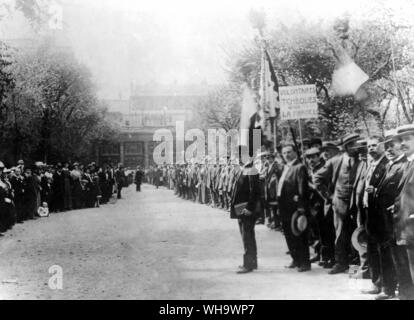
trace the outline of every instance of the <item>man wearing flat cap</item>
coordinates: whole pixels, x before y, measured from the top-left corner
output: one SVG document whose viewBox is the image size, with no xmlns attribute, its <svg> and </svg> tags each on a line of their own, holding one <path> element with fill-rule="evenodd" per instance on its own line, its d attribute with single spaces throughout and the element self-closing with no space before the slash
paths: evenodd
<svg viewBox="0 0 414 320">
<path fill-rule="evenodd" d="M 335 274 L 345 272 L 349 267 L 349 257 L 351 253 L 351 237 L 353 229 L 352 213 L 350 209 L 350 204 L 351 196 L 359 167 L 361 162 L 358 156 L 357 142 L 361 137 L 357 134 L 348 134 L 341 139 L 342 145 L 345 151 L 342 155 L 333 158 L 327 161 L 325 165 L 315 174 L 314 179 L 315 187 L 321 195 L 328 203 L 331 202 L 333 206 L 334 216 L 334 225 L 336 233 L 335 248 L 335 264 L 329 274 Z"/>
</svg>

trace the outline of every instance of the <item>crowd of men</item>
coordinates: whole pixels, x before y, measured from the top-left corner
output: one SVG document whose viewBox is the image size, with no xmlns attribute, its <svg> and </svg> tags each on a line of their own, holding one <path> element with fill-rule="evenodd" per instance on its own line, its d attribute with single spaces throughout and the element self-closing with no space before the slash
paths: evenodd
<svg viewBox="0 0 414 320">
<path fill-rule="evenodd" d="M 47 215 L 52 212 L 61 212 L 78 209 L 98 207 L 109 202 L 113 198 L 121 199 L 121 189 L 132 182 L 132 177 L 128 178 L 121 163 L 116 167 L 110 164 L 98 166 L 94 162 L 86 165 L 77 162 L 71 163 L 58 163 L 54 165 L 48 165 L 38 161 L 32 166 L 25 166 L 24 160 L 19 160 L 16 166 L 6 168 L 4 164 L 0 161 L 0 232 L 4 232 L 12 228 L 15 223 L 21 223 L 26 220 L 35 219 L 40 216 Z"/>
<path fill-rule="evenodd" d="M 241 158 L 222 159 L 217 165 L 207 159 L 201 162 L 193 162 L 181 165 L 168 165 L 152 167 L 145 171 L 147 181 L 157 186 L 163 185 L 174 190 L 179 197 L 230 211 L 230 217 L 238 219 L 245 250 L 243 264 L 237 273 L 247 273 L 257 269 L 257 251 L 253 225 L 266 222 L 269 228 L 281 231 L 284 235 L 292 261 L 287 267 L 302 272 L 311 271 L 311 264 L 316 263 L 332 274 L 347 272 L 351 266 L 358 266 L 353 277 L 371 279 L 373 288 L 362 292 L 368 294 L 374 294 L 376 299 L 393 299 L 398 294 L 399 299 L 414 299 L 414 129 L 414 125 L 408 125 L 386 132 L 385 136 L 372 136 L 365 138 L 357 134 L 349 134 L 341 138 L 339 142 L 323 141 L 319 139 L 306 139 L 296 144 L 284 143 L 276 150 L 261 152 L 242 165 Z M 237 208 L 242 203 L 246 204 L 240 214 Z"/>
</svg>

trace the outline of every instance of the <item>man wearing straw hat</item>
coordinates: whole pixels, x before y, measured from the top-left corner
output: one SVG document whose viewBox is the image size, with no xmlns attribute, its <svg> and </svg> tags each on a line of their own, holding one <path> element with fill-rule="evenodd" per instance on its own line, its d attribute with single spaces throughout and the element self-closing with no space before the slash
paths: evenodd
<svg viewBox="0 0 414 320">
<path fill-rule="evenodd" d="M 393 211 L 394 223 L 394 229 L 398 246 L 405 246 L 407 255 L 407 259 L 411 275 L 411 283 L 407 277 L 406 284 L 411 287 L 409 289 L 405 288 L 400 293 L 400 299 L 414 299 L 414 294 L 412 286 L 412 282 L 414 273 L 414 124 L 398 127 L 396 137 L 401 139 L 401 147 L 407 158 L 408 162 L 404 169 L 403 178 L 398 188 L 401 188 L 401 192 L 397 198 L 395 204 Z"/>
<path fill-rule="evenodd" d="M 384 147 L 385 151 L 385 155 L 389 161 L 385 175 L 379 184 L 374 194 L 376 230 L 374 234 L 380 245 L 380 270 L 383 288 L 383 292 L 376 297 L 377 300 L 389 299 L 394 297 L 397 284 L 399 284 L 399 291 L 402 296 L 413 287 L 409 267 L 407 254 L 405 246 L 397 246 L 395 241 L 393 219 L 391 211 L 397 197 L 401 190 L 400 183 L 403 177 L 405 167 L 407 162 L 407 158 L 401 149 L 400 139 L 395 137 L 397 130 L 390 130 L 385 133 Z"/>
</svg>

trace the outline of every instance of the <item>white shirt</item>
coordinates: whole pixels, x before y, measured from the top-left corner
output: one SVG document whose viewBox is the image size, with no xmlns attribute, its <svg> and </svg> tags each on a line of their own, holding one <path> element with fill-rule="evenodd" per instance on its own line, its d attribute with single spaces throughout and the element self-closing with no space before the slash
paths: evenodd
<svg viewBox="0 0 414 320">
<path fill-rule="evenodd" d="M 365 188 L 366 188 L 370 185 L 370 181 L 375 170 L 378 165 L 382 160 L 384 157 L 384 155 L 377 160 L 375 162 L 374 160 L 370 163 L 367 174 L 365 182 Z M 365 190 L 364 192 L 363 203 L 364 207 L 368 207 L 368 194 Z"/>
<path fill-rule="evenodd" d="M 289 170 L 292 166 L 296 159 L 295 159 L 288 163 L 284 166 L 282 174 L 278 184 L 277 192 L 277 196 L 280 197 L 281 195 L 282 187 L 287 174 Z"/>
<path fill-rule="evenodd" d="M 397 162 L 404 157 L 404 154 L 402 154 L 399 156 L 394 160 L 390 160 L 389 162 L 389 166 L 391 166 L 395 163 Z"/>
</svg>

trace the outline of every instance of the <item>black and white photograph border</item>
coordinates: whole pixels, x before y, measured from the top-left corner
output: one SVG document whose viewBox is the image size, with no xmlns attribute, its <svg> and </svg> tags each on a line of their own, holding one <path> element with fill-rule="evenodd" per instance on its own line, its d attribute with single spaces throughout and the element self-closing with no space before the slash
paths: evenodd
<svg viewBox="0 0 414 320">
<path fill-rule="evenodd" d="M 199 308 L 177 304 L 177 300 L 244 301 L 219 307 L 219 314 L 254 314 L 254 300 L 414 300 L 414 90 L 414 2 L 407 0 L 388 1 L 376 0 L 279 0 L 143 1 L 121 0 L 0 0 L 0 300 L 148 300 L 167 301 L 156 313 L 160 316 L 216 314 L 215 305 Z"/>
</svg>

